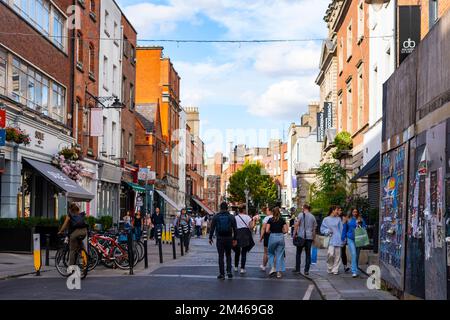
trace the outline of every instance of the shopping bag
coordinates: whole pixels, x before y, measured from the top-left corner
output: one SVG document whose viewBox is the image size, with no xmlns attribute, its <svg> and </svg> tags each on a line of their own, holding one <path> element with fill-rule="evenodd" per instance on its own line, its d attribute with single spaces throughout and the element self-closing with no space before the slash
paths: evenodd
<svg viewBox="0 0 450 320">
<path fill-rule="evenodd" d="M 329 247 L 330 237 L 331 236 L 324 236 L 323 239 L 323 247 L 321 248 L 327 248 Z"/>
<path fill-rule="evenodd" d="M 313 242 L 313 246 L 317 248 L 321 248 L 322 243 L 321 238 L 321 236 L 320 235 L 316 235 Z"/>
<path fill-rule="evenodd" d="M 369 245 L 369 238 L 367 232 L 364 228 L 360 227 L 359 227 L 355 229 L 355 243 L 356 247 L 363 247 Z"/>
</svg>

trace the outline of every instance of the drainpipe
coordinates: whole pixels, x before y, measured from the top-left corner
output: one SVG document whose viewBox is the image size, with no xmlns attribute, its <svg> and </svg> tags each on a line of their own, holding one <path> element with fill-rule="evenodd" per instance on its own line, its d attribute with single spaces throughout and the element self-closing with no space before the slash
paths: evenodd
<svg viewBox="0 0 450 320">
<path fill-rule="evenodd" d="M 77 124 L 76 122 L 78 110 L 75 110 L 75 81 L 74 77 L 75 61 L 75 36 L 76 36 L 75 32 L 75 28 L 72 29 L 71 50 L 72 57 L 71 62 L 70 81 L 71 85 L 71 89 L 72 119 L 71 117 L 72 123 L 72 134 L 75 139 L 76 143 L 78 143 Z M 75 8 L 76 4 L 76 0 L 73 0 L 72 4 Z"/>
<path fill-rule="evenodd" d="M 397 69 L 398 65 L 398 52 L 399 48 L 398 39 L 398 0 L 393 0 L 393 2 L 394 10 L 393 8 L 394 14 L 394 48 L 395 46 L 394 55 L 394 62 L 395 60 L 394 70 Z"/>
</svg>

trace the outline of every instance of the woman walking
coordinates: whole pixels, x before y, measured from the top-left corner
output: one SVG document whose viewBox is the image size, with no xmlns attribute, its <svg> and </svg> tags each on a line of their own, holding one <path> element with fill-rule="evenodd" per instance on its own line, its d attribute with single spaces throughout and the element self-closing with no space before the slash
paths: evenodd
<svg viewBox="0 0 450 320">
<path fill-rule="evenodd" d="M 133 221 L 133 225 L 135 234 L 136 240 L 140 240 L 142 228 L 142 218 L 140 210 L 139 212 L 138 210 L 135 214 Z"/>
<path fill-rule="evenodd" d="M 347 250 L 347 244 L 345 240 L 343 243 L 342 241 L 341 254 L 341 260 L 344 268 L 344 272 L 346 273 L 350 271 L 350 267 L 348 267 Z M 347 222 L 349 219 L 349 214 L 343 212 L 342 208 L 339 205 L 338 208 L 338 214 L 341 218 L 342 223 L 343 227 Z"/>
<path fill-rule="evenodd" d="M 269 264 L 271 268 L 270 275 L 273 275 L 276 271 L 277 275 L 277 278 L 281 278 L 282 276 L 281 272 L 285 272 L 285 259 L 284 255 L 285 251 L 285 243 L 284 234 L 288 232 L 288 225 L 285 220 L 281 216 L 280 209 L 277 207 L 273 209 L 273 215 L 267 223 L 265 232 L 270 234 L 268 246 Z M 274 261 L 276 261 L 276 268 L 274 265 Z"/>
<path fill-rule="evenodd" d="M 327 273 L 337 275 L 341 261 L 341 253 L 342 241 L 341 239 L 343 227 L 341 219 L 338 214 L 337 206 L 332 206 L 330 207 L 328 215 L 322 222 L 320 230 L 323 235 L 331 237 L 330 238 L 327 254 Z"/>
<path fill-rule="evenodd" d="M 237 272 L 238 271 L 239 263 L 241 257 L 241 266 L 240 273 L 245 274 L 246 272 L 245 267 L 247 254 L 251 249 L 254 245 L 253 239 L 252 237 L 253 219 L 246 213 L 245 206 L 241 206 L 239 209 L 239 213 L 236 217 L 237 231 L 237 245 L 233 248 L 235 252 L 235 264 L 234 271 Z"/>
<path fill-rule="evenodd" d="M 351 216 L 349 220 L 345 223 L 343 227 L 342 236 L 341 241 L 347 241 L 351 256 L 351 263 L 352 277 L 355 278 L 358 276 L 358 267 L 359 253 L 360 249 L 356 247 L 355 240 L 355 229 L 359 227 L 366 228 L 366 224 L 357 208 L 353 208 L 351 212 Z"/>
<path fill-rule="evenodd" d="M 263 264 L 260 265 L 260 269 L 265 272 L 268 261 L 268 248 L 270 233 L 266 232 L 266 227 L 267 223 L 272 216 L 273 216 L 271 211 L 267 207 L 266 212 L 267 216 L 263 219 L 260 231 L 260 242 L 263 242 L 264 249 L 263 260 Z"/>
</svg>

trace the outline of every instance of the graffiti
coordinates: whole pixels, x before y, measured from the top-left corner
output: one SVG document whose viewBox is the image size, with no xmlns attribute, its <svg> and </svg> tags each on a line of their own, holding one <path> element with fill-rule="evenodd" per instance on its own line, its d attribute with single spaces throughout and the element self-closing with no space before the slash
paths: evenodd
<svg viewBox="0 0 450 320">
<path fill-rule="evenodd" d="M 382 200 L 380 213 L 381 217 L 380 226 L 380 259 L 401 272 L 401 265 L 403 253 L 403 239 L 404 235 L 403 216 L 404 193 L 405 169 L 405 146 L 400 147 L 383 155 L 382 164 L 381 177 L 383 185 L 382 194 Z M 410 225 L 407 230 L 411 230 Z"/>
</svg>

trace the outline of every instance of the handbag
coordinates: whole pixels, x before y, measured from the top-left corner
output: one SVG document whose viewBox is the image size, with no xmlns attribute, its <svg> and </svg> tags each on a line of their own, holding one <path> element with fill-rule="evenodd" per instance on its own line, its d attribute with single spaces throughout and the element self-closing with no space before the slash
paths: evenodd
<svg viewBox="0 0 450 320">
<path fill-rule="evenodd" d="M 362 247 L 366 246 L 370 244 L 369 238 L 367 232 L 364 228 L 360 227 L 357 227 L 355 230 L 355 243 L 356 247 Z"/>
<path fill-rule="evenodd" d="M 304 228 L 304 237 L 302 238 L 298 236 L 294 237 L 293 240 L 293 245 L 298 247 L 302 247 L 305 246 L 306 240 L 306 220 L 304 212 L 303 214 L 303 220 L 305 225 Z M 299 228 L 300 226 L 300 220 L 299 222 Z"/>
<path fill-rule="evenodd" d="M 246 247 L 248 252 L 255 246 L 255 242 L 254 242 L 252 233 L 249 227 L 245 222 L 239 214 L 238 216 L 241 220 L 246 226 L 247 227 L 245 231 L 246 235 L 248 239 L 248 244 L 246 240 L 244 247 Z"/>
</svg>

